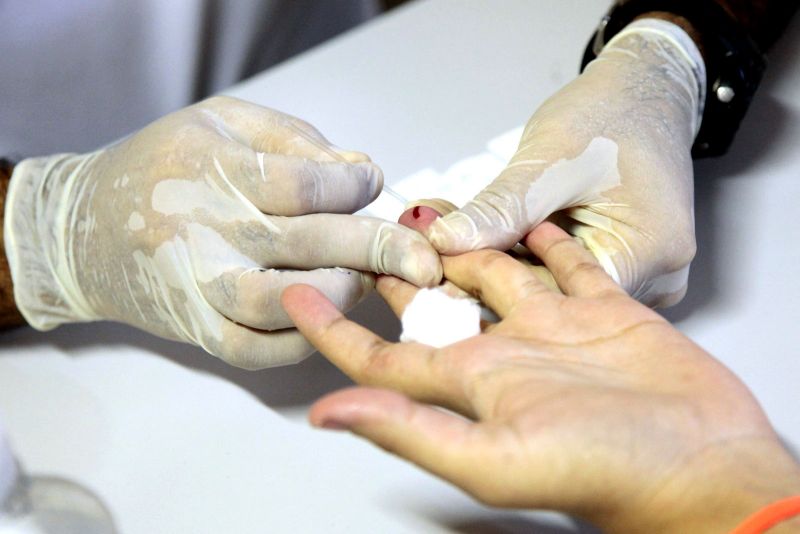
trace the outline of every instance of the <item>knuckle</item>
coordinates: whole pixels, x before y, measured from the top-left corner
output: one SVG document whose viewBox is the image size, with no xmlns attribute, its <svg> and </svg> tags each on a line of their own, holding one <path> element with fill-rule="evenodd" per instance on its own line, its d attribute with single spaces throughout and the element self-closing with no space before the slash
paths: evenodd
<svg viewBox="0 0 800 534">
<path fill-rule="evenodd" d="M 291 324 L 280 302 L 280 297 L 283 287 L 269 273 L 260 270 L 247 272 L 246 275 L 237 277 L 234 288 L 230 290 L 232 294 L 228 297 L 234 318 L 239 322 L 255 327 L 269 330 L 283 326 L 287 323 Z"/>
<path fill-rule="evenodd" d="M 270 213 L 285 216 L 295 216 L 304 214 L 309 212 L 313 206 L 314 199 L 317 193 L 317 186 L 310 160 L 304 160 L 300 163 L 284 158 L 271 169 L 269 180 L 265 183 L 260 184 L 262 203 Z"/>
<path fill-rule="evenodd" d="M 542 255 L 543 258 L 555 256 L 559 254 L 558 250 L 565 247 L 565 246 L 569 247 L 575 243 L 574 239 L 570 237 L 560 237 L 551 243 L 543 250 Z"/>
<path fill-rule="evenodd" d="M 674 260 L 678 264 L 673 267 L 682 268 L 691 263 L 696 256 L 697 248 L 696 238 L 693 231 L 684 232 L 681 238 L 681 244 Z"/>
<path fill-rule="evenodd" d="M 396 365 L 396 358 L 394 354 L 391 350 L 391 346 L 379 340 L 373 340 L 365 352 L 369 355 L 365 361 L 357 372 L 356 379 L 360 382 L 371 384 L 376 384 L 386 380 Z"/>
<path fill-rule="evenodd" d="M 669 245 L 663 245 L 667 249 L 661 251 L 660 270 L 668 271 L 677 271 L 686 267 L 692 262 L 696 254 L 697 246 L 693 232 L 679 232 L 674 234 Z"/>
<path fill-rule="evenodd" d="M 501 266 L 507 261 L 508 257 L 505 253 L 500 252 L 496 250 L 491 250 L 487 249 L 472 253 L 476 256 L 475 261 L 473 264 L 476 272 L 481 273 L 491 273 L 496 268 Z"/>
<path fill-rule="evenodd" d="M 223 273 L 211 281 L 199 285 L 201 293 L 208 303 L 221 314 L 233 321 L 256 328 L 269 330 L 283 326 L 288 320 L 279 301 L 281 289 L 260 269 L 238 270 Z"/>
<path fill-rule="evenodd" d="M 322 199 L 318 198 L 322 193 L 319 182 L 318 170 L 314 162 L 306 160 L 291 181 L 291 186 L 295 207 L 297 210 L 303 213 L 313 212 Z"/>
<path fill-rule="evenodd" d="M 605 271 L 596 263 L 588 261 L 579 261 L 579 262 L 571 266 L 569 270 L 565 273 L 564 278 L 565 283 L 569 283 L 574 281 L 583 276 L 596 276 L 601 274 L 605 274 Z"/>
<path fill-rule="evenodd" d="M 528 280 L 523 282 L 519 288 L 519 292 L 527 299 L 541 295 L 549 295 L 554 292 L 537 280 Z"/>
<path fill-rule="evenodd" d="M 398 279 L 390 276 L 378 278 L 376 285 L 377 290 L 381 297 L 388 302 L 394 302 L 403 299 L 404 293 Z"/>
<path fill-rule="evenodd" d="M 226 315 L 228 315 L 239 306 L 237 295 L 237 284 L 236 275 L 230 272 L 226 272 L 217 276 L 211 281 L 199 284 L 200 291 L 205 299 L 218 311 Z"/>
<path fill-rule="evenodd" d="M 660 253 L 664 267 L 668 270 L 677 270 L 690 264 L 696 255 L 697 247 L 693 218 L 685 213 L 666 221 L 656 230 L 655 236 L 650 244 L 656 254 Z"/>
</svg>

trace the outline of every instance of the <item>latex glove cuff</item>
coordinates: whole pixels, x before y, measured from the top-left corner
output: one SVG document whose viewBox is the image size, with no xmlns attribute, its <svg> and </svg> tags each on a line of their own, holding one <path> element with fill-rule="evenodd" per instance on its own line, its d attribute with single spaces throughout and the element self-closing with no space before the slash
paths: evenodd
<svg viewBox="0 0 800 534">
<path fill-rule="evenodd" d="M 97 319 L 82 293 L 72 281 L 69 256 L 65 244 L 64 222 L 69 215 L 67 198 L 73 186 L 70 180 L 71 173 L 62 171 L 71 167 L 79 167 L 87 156 L 61 154 L 52 156 L 27 159 L 15 166 L 5 202 L 4 234 L 6 254 L 10 267 L 17 307 L 29 324 L 38 330 L 49 330 L 63 323 Z M 91 225 L 91 220 L 82 222 Z"/>
<path fill-rule="evenodd" d="M 646 36 L 651 35 L 668 42 L 680 51 L 693 75 L 696 86 L 692 91 L 696 96 L 696 112 L 693 116 L 692 130 L 695 138 L 700 131 L 705 105 L 707 88 L 705 64 L 699 49 L 690 36 L 681 28 L 675 24 L 664 20 L 647 18 L 638 20 L 630 24 L 617 34 L 605 45 L 604 50 L 613 48 L 617 42 L 632 34 L 636 34 Z"/>
</svg>

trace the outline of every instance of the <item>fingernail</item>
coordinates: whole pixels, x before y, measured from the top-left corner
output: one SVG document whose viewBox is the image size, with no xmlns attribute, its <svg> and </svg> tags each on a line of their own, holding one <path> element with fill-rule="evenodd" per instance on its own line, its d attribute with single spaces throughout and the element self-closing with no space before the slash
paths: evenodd
<svg viewBox="0 0 800 534">
<path fill-rule="evenodd" d="M 333 419 L 325 419 L 315 426 L 328 430 L 341 431 L 348 430 L 349 427 L 342 422 L 332 418 Z"/>
<path fill-rule="evenodd" d="M 337 153 L 343 157 L 347 162 L 352 163 L 363 163 L 372 162 L 369 156 L 363 152 L 347 150 L 338 147 L 334 147 Z"/>
</svg>

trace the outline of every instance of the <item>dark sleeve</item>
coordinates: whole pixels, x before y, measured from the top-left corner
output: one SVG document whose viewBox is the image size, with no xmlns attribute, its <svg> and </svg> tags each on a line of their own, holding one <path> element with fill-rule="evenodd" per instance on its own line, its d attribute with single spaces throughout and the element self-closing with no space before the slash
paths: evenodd
<svg viewBox="0 0 800 534">
<path fill-rule="evenodd" d="M 800 0 L 716 0 L 720 5 L 725 8 L 732 17 L 738 21 L 764 53 L 770 49 L 783 33 L 792 17 L 800 7 Z"/>
<path fill-rule="evenodd" d="M 9 161 L 5 159 L 0 159 L 0 329 L 25 324 L 25 321 L 15 305 L 12 280 L 10 270 L 5 251 L 4 235 L 2 225 L 4 221 L 5 201 L 11 176 L 13 169 L 13 164 Z"/>
</svg>

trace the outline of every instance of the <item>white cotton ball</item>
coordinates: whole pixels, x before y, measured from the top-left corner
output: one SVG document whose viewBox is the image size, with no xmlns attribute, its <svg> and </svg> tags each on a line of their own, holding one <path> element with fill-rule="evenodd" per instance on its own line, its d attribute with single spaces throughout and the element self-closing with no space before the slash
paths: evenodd
<svg viewBox="0 0 800 534">
<path fill-rule="evenodd" d="M 448 295 L 440 288 L 428 289 L 422 288 L 406 308 L 401 318 L 403 330 L 399 341 L 408 342 L 413 341 L 437 347 L 442 347 L 481 333 L 480 322 L 481 310 L 476 300 L 465 298 L 455 298 Z"/>
</svg>

